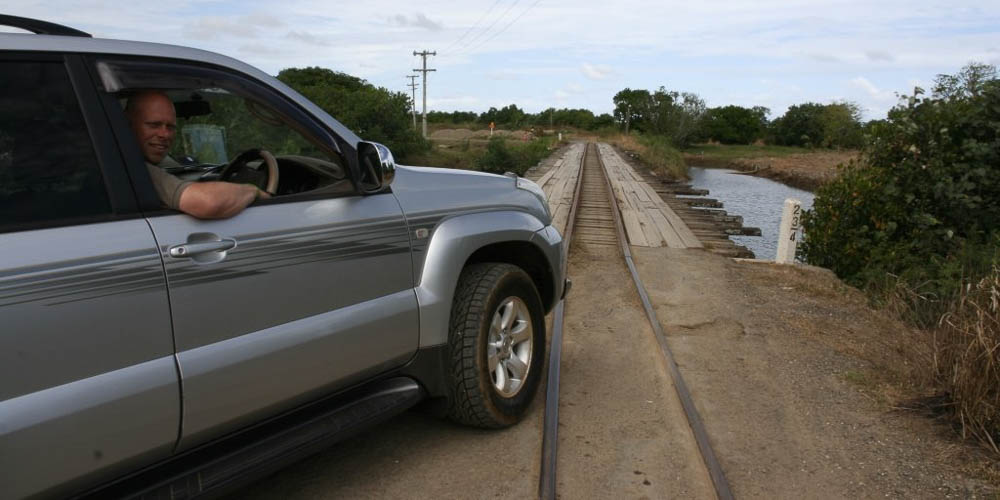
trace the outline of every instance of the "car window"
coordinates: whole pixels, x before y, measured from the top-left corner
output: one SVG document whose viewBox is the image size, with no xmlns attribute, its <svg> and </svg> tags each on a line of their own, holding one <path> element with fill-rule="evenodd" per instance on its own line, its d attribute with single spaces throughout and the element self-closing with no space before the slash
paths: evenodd
<svg viewBox="0 0 1000 500">
<path fill-rule="evenodd" d="M 263 148 L 278 156 L 291 155 L 302 155 L 330 161 L 328 155 L 320 150 L 289 125 L 280 115 L 252 98 L 244 97 L 223 89 L 195 89 L 188 91 L 168 91 L 174 101 L 178 116 L 177 129 L 178 135 L 170 154 L 176 158 L 190 157 L 190 161 L 205 163 L 226 163 L 247 149 Z"/>
<path fill-rule="evenodd" d="M 274 155 L 278 163 L 280 175 L 276 196 L 337 190 L 338 185 L 345 193 L 353 189 L 337 156 L 329 154 L 319 148 L 294 126 L 293 122 L 255 98 L 220 88 L 203 88 L 167 91 L 177 110 L 176 136 L 169 155 L 180 167 L 174 165 L 168 170 L 193 179 L 191 172 L 196 172 L 199 179 L 211 180 L 245 151 L 264 150 Z M 249 166 L 222 179 L 233 182 L 262 183 L 266 168 L 261 160 L 249 162 Z"/>
<path fill-rule="evenodd" d="M 111 207 L 102 176 L 77 98 L 64 65 L 54 61 L 0 61 L 0 177 L 0 230 L 4 231 L 36 224 L 45 225 L 111 214 Z"/>
<path fill-rule="evenodd" d="M 270 177 L 263 161 L 256 157 L 245 162 L 235 162 L 247 151 L 264 150 L 276 158 L 279 174 L 276 198 L 299 194 L 322 195 L 342 195 L 355 193 L 337 145 L 330 138 L 314 132 L 316 126 L 273 89 L 226 70 L 185 64 L 135 60 L 97 61 L 97 68 L 105 90 L 117 94 L 124 109 L 132 96 L 150 91 L 166 94 L 176 110 L 176 127 L 167 158 L 158 165 L 171 174 L 189 181 L 224 181 L 255 184 L 262 188 Z M 235 164 L 241 168 L 229 168 Z"/>
</svg>

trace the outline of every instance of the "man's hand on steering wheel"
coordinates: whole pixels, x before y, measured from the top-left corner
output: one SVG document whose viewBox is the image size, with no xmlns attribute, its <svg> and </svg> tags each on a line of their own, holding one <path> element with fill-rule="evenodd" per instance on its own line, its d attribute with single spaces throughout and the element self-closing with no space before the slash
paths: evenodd
<svg viewBox="0 0 1000 500">
<path fill-rule="evenodd" d="M 220 181 L 233 182 L 250 182 L 262 189 L 269 197 L 276 194 L 278 184 L 279 174 L 276 158 L 266 150 L 256 148 L 247 150 L 239 154 L 227 165 L 223 169 L 219 177 Z M 255 175 L 253 179 L 241 179 L 241 174 L 248 168 L 248 163 L 256 160 L 262 160 L 266 166 L 263 175 Z M 254 173 L 260 174 L 259 170 Z"/>
</svg>

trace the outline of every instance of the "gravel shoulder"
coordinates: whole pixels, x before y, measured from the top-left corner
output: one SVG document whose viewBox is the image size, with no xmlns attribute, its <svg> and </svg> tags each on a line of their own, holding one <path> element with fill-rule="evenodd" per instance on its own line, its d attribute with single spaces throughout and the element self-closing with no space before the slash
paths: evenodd
<svg viewBox="0 0 1000 500">
<path fill-rule="evenodd" d="M 902 364 L 900 342 L 913 342 L 912 331 L 869 310 L 859 293 L 843 285 L 827 271 L 809 267 L 737 262 L 702 251 L 659 248 L 633 248 L 636 262 L 679 365 L 704 420 L 715 449 L 737 497 L 796 498 L 981 498 L 996 494 L 994 488 L 965 474 L 976 453 L 955 442 L 951 431 L 915 414 L 893 409 L 892 404 L 901 389 L 886 368 Z"/>
</svg>

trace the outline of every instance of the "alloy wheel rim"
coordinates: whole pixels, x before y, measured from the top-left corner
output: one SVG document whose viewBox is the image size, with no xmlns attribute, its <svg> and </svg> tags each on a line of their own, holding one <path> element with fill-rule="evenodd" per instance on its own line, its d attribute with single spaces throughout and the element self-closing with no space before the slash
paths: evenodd
<svg viewBox="0 0 1000 500">
<path fill-rule="evenodd" d="M 533 328 L 530 314 L 526 305 L 521 299 L 515 296 L 503 300 L 492 316 L 487 347 L 487 357 L 490 375 L 494 387 L 501 396 L 512 397 L 520 391 L 529 374 L 533 352 Z"/>
</svg>

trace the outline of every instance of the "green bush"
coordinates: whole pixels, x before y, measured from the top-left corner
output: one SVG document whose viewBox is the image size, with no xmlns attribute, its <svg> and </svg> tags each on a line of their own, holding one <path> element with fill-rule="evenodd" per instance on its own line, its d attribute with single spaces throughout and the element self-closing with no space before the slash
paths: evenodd
<svg viewBox="0 0 1000 500">
<path fill-rule="evenodd" d="M 830 104 L 806 103 L 789 107 L 785 114 L 771 122 L 769 141 L 779 145 L 791 146 L 857 149 L 863 145 L 863 127 L 861 123 L 861 109 L 857 104 L 850 102 L 835 102 Z"/>
<path fill-rule="evenodd" d="M 644 134 L 638 137 L 638 141 L 643 147 L 643 153 L 642 158 L 644 162 L 657 169 L 676 179 L 683 179 L 687 178 L 687 167 L 682 155 L 677 149 L 673 147 L 672 142 L 666 137 L 658 135 L 648 135 Z"/>
<path fill-rule="evenodd" d="M 477 162 L 477 168 L 481 171 L 500 174 L 510 171 L 514 171 L 516 167 L 516 158 L 504 139 L 500 137 L 494 137 L 489 140 L 485 153 L 481 156 Z"/>
<path fill-rule="evenodd" d="M 1000 234 L 1000 84 L 995 78 L 987 85 L 981 85 L 976 93 L 954 92 L 923 97 L 920 89 L 890 112 L 887 120 L 870 126 L 869 142 L 864 148 L 862 161 L 843 166 L 840 177 L 818 190 L 813 209 L 804 215 L 806 237 L 802 249 L 806 261 L 829 268 L 853 284 L 864 287 L 879 286 L 889 273 L 941 300 L 955 296 L 963 276 L 982 276 L 996 258 L 995 246 Z"/>
<path fill-rule="evenodd" d="M 707 139 L 712 139 L 724 144 L 751 144 L 757 139 L 762 137 L 768 123 L 767 116 L 770 111 L 764 107 L 745 108 L 733 105 L 708 109 L 703 120 L 701 134 Z"/>
<path fill-rule="evenodd" d="M 501 174 L 511 172 L 521 175 L 548 155 L 550 146 L 553 141 L 549 138 L 540 138 L 528 142 L 511 144 L 502 137 L 497 136 L 490 139 L 485 152 L 476 163 L 477 169 L 486 172 Z"/>
<path fill-rule="evenodd" d="M 921 373 L 937 393 L 933 398 L 965 436 L 973 436 L 1000 455 L 1000 310 L 1000 134 L 1000 82 L 993 66 L 971 65 L 955 76 L 939 75 L 932 97 L 924 97 L 920 89 L 890 112 L 887 120 L 870 124 L 862 161 L 842 167 L 841 176 L 818 190 L 813 209 L 804 214 L 805 238 L 802 249 L 807 262 L 831 268 L 847 281 L 866 289 L 876 302 L 929 332 L 925 339 L 932 355 Z"/>
</svg>

